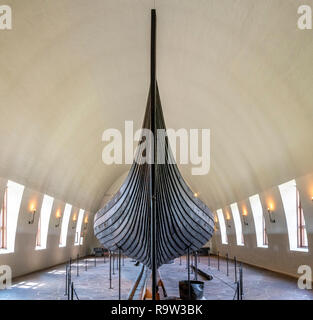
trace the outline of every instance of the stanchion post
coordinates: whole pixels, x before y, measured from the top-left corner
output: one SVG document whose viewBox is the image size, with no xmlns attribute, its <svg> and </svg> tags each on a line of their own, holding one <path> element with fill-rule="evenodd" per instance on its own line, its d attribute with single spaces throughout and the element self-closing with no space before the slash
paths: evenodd
<svg viewBox="0 0 313 320">
<path fill-rule="evenodd" d="M 240 267 L 239 271 L 240 281 L 239 280 L 240 286 L 240 300 L 242 300 L 243 294 L 243 274 L 242 267 L 242 263 L 240 263 Z"/>
<path fill-rule="evenodd" d="M 66 278 L 65 283 L 65 291 L 64 295 L 67 295 L 68 289 L 67 290 L 68 280 L 68 264 L 66 264 L 66 275 L 65 280 Z"/>
<path fill-rule="evenodd" d="M 208 267 L 210 267 L 210 248 L 208 248 Z"/>
<path fill-rule="evenodd" d="M 180 265 L 182 265 L 182 257 L 180 255 Z"/>
<path fill-rule="evenodd" d="M 96 254 L 95 252 L 94 261 L 94 265 L 96 268 Z"/>
<path fill-rule="evenodd" d="M 194 255 L 195 265 L 195 279 L 197 282 L 198 278 L 198 254 L 196 250 L 194 254 L 195 256 Z"/>
<path fill-rule="evenodd" d="M 85 270 L 86 272 L 88 267 L 87 264 L 87 258 L 85 258 Z"/>
<path fill-rule="evenodd" d="M 109 289 L 112 289 L 112 255 L 110 250 L 109 253 Z"/>
<path fill-rule="evenodd" d="M 219 251 L 217 254 L 217 258 L 218 262 L 217 260 L 218 264 L 218 272 L 220 270 L 220 266 L 219 255 Z"/>
<path fill-rule="evenodd" d="M 238 300 L 240 300 L 240 295 L 239 290 L 240 292 L 239 286 L 240 288 L 239 283 L 237 280 L 236 285 L 237 299 Z"/>
<path fill-rule="evenodd" d="M 74 285 L 72 281 L 71 286 L 71 300 L 74 300 Z"/>
<path fill-rule="evenodd" d="M 119 248 L 118 253 L 118 268 L 119 280 L 118 278 L 119 286 L 119 300 L 121 300 L 121 251 Z"/>
<path fill-rule="evenodd" d="M 77 261 L 76 259 L 77 265 L 77 276 L 79 276 L 79 254 L 77 254 Z"/>
<path fill-rule="evenodd" d="M 227 276 L 229 276 L 229 257 L 227 252 L 226 257 L 226 262 L 227 272 Z"/>
<path fill-rule="evenodd" d="M 113 264 L 112 262 L 113 270 L 112 274 L 115 275 L 115 253 L 113 250 L 113 259 L 112 260 Z"/>
<path fill-rule="evenodd" d="M 67 284 L 68 293 L 67 291 L 68 300 L 70 300 L 70 293 L 71 279 L 71 271 L 69 271 L 68 276 L 68 286 Z"/>
<path fill-rule="evenodd" d="M 236 255 L 234 258 L 234 266 L 235 278 L 235 282 L 237 282 L 237 264 Z"/>
<path fill-rule="evenodd" d="M 190 250 L 188 246 L 187 257 L 187 261 L 188 277 L 188 295 L 190 301 L 191 299 L 191 292 L 190 277 Z"/>
</svg>

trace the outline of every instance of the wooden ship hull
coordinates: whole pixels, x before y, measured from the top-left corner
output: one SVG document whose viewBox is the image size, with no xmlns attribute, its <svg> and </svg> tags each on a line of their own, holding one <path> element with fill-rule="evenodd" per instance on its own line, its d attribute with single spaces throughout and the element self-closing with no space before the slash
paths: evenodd
<svg viewBox="0 0 313 320">
<path fill-rule="evenodd" d="M 102 245 L 111 251 L 121 250 L 124 254 L 142 263 L 152 269 L 156 269 L 163 264 L 188 252 L 196 251 L 209 241 L 214 231 L 214 222 L 212 213 L 204 203 L 194 195 L 182 177 L 174 160 L 167 137 L 161 143 L 157 138 L 156 132 L 160 129 L 166 129 L 161 104 L 160 97 L 155 75 L 155 11 L 152 9 L 151 43 L 151 84 L 142 128 L 149 129 L 154 135 L 153 154 L 154 163 L 150 164 L 142 161 L 146 155 L 143 149 L 144 138 L 139 142 L 133 164 L 125 181 L 119 190 L 107 204 L 96 213 L 94 221 L 94 231 L 95 235 Z M 157 157 L 164 153 L 164 162 L 158 164 Z M 158 143 L 162 148 L 156 148 Z"/>
</svg>

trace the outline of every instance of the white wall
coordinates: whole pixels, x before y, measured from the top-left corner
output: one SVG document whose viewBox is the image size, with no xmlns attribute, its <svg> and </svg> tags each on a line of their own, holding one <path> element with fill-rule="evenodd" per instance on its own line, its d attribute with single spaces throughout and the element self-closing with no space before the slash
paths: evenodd
<svg viewBox="0 0 313 320">
<path fill-rule="evenodd" d="M 90 235 L 93 231 L 93 215 L 88 212 L 89 216 L 89 221 L 87 229 L 87 235 L 82 246 L 74 246 L 75 229 L 72 229 L 72 220 L 70 220 L 67 237 L 67 246 L 59 249 L 59 242 L 61 229 L 61 225 L 57 228 L 55 227 L 57 220 L 54 213 L 60 207 L 62 214 L 65 206 L 65 202 L 55 199 L 53 205 L 49 225 L 47 244 L 47 248 L 42 250 L 35 250 L 37 228 L 43 194 L 34 190 L 25 187 L 22 199 L 18 220 L 14 253 L 4 254 L 0 254 L 0 265 L 9 265 L 12 269 L 13 278 L 19 276 L 26 274 L 65 262 L 71 257 L 74 258 L 77 254 L 84 255 L 88 252 L 88 243 L 91 238 Z M 35 216 L 35 220 L 33 224 L 28 223 L 30 217 L 29 208 L 30 202 L 36 202 L 36 207 L 37 211 Z M 7 180 L 0 178 L 0 199 L 2 199 Z M 79 208 L 74 207 L 78 213 Z M 73 215 L 74 210 L 71 211 Z"/>
<path fill-rule="evenodd" d="M 236 242 L 235 229 L 234 224 L 232 219 L 230 220 L 231 228 L 226 227 L 228 238 L 228 245 L 223 245 L 221 242 L 220 230 L 215 231 L 212 241 L 212 249 L 214 253 L 220 252 L 220 255 L 224 257 L 227 252 L 231 257 L 236 256 L 238 260 L 254 265 L 293 276 L 297 276 L 297 270 L 300 265 L 305 264 L 313 267 L 313 204 L 312 200 L 313 192 L 313 173 L 296 179 L 297 187 L 299 191 L 304 213 L 308 237 L 309 252 L 304 252 L 290 251 L 289 244 L 287 226 L 282 202 L 278 186 L 273 187 L 261 193 L 260 197 L 264 212 L 269 243 L 268 248 L 257 248 L 254 222 L 249 199 L 237 202 L 241 214 L 244 206 L 247 208 L 248 213 L 247 220 L 250 225 L 246 226 L 242 222 L 245 246 L 237 246 Z M 273 201 L 275 205 L 274 214 L 277 223 L 270 223 L 267 211 L 269 201 Z"/>
</svg>

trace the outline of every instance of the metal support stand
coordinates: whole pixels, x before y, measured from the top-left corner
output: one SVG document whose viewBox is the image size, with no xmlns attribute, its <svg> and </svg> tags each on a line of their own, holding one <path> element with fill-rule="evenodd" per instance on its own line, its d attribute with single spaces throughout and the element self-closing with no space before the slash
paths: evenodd
<svg viewBox="0 0 313 320">
<path fill-rule="evenodd" d="M 191 259 L 191 265 L 192 267 L 194 263 L 193 262 L 193 255 L 192 253 L 190 257 Z M 193 274 L 193 268 L 191 268 L 191 274 Z"/>
<path fill-rule="evenodd" d="M 156 120 L 156 52 L 156 11 L 154 8 L 151 12 L 151 48 L 150 52 L 151 54 L 150 59 L 151 63 L 150 68 L 150 90 L 151 112 L 151 116 L 150 120 L 151 125 L 151 129 L 154 139 L 153 146 L 151 143 L 151 155 L 153 154 L 153 161 L 150 166 L 150 207 L 151 209 L 150 214 L 151 218 L 150 222 L 150 229 L 151 249 L 150 254 L 152 284 L 152 300 L 156 300 L 157 282 L 157 247 L 156 249 L 157 243 L 156 236 L 157 232 L 156 230 L 157 226 L 156 219 L 157 211 L 156 196 L 157 198 L 156 189 L 156 174 L 157 166 L 156 168 L 157 158 L 157 143 Z"/>
<path fill-rule="evenodd" d="M 217 253 L 218 267 L 218 272 L 220 269 L 220 265 L 219 256 L 219 252 Z"/>
<path fill-rule="evenodd" d="M 87 271 L 88 267 L 88 263 L 86 258 L 85 260 L 85 271 Z"/>
<path fill-rule="evenodd" d="M 198 254 L 196 250 L 194 254 L 195 264 L 195 279 L 197 282 L 198 278 Z"/>
<path fill-rule="evenodd" d="M 94 261 L 94 265 L 96 268 L 96 256 L 95 254 Z"/>
<path fill-rule="evenodd" d="M 180 265 L 182 265 L 182 257 L 180 255 Z"/>
</svg>

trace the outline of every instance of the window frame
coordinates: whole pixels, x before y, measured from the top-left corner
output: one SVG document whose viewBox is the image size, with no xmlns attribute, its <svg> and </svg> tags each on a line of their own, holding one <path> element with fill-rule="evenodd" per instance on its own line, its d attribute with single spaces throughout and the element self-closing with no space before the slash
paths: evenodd
<svg viewBox="0 0 313 320">
<path fill-rule="evenodd" d="M 36 238 L 36 247 L 41 247 L 41 213 L 38 220 L 38 224 Z"/>
<path fill-rule="evenodd" d="M 0 249 L 7 249 L 7 214 L 8 194 L 8 186 L 6 186 L 4 191 L 3 200 L 1 205 L 1 209 L 0 216 L 1 214 L 0 223 L 0 231 L 1 235 L 0 240 Z"/>
<path fill-rule="evenodd" d="M 307 249 L 308 247 L 308 242 L 306 230 L 306 226 L 304 216 L 303 210 L 298 189 L 297 190 L 296 196 L 297 214 L 297 247 L 301 249 Z"/>
</svg>

